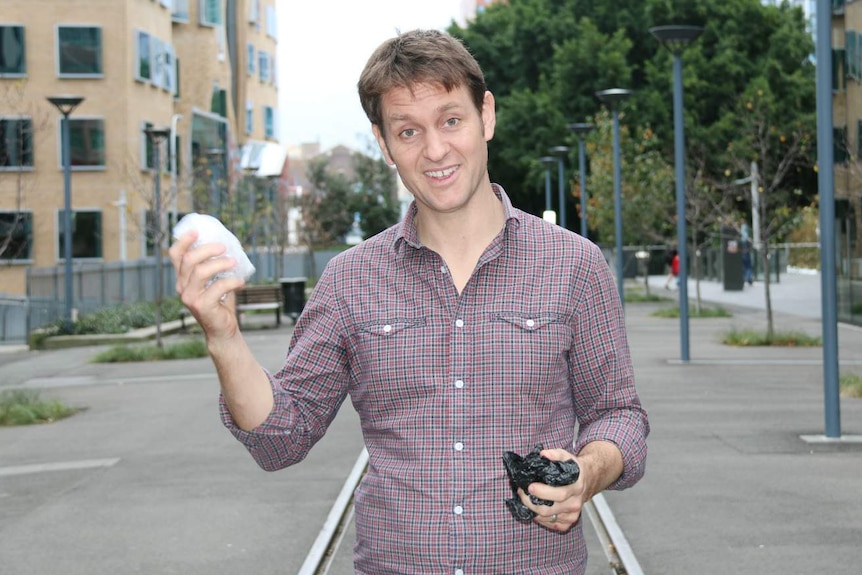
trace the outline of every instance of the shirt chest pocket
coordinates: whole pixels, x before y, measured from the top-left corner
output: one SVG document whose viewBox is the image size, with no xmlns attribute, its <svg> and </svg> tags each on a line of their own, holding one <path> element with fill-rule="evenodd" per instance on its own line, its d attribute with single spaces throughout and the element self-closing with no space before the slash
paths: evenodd
<svg viewBox="0 0 862 575">
<path fill-rule="evenodd" d="M 572 345 L 573 338 L 572 331 L 562 314 L 548 312 L 532 314 L 519 312 L 502 312 L 491 315 L 491 337 L 500 365 L 504 367 L 504 373 L 518 374 L 514 380 L 521 384 L 533 385 L 537 383 L 565 377 L 567 370 L 567 357 Z"/>
</svg>

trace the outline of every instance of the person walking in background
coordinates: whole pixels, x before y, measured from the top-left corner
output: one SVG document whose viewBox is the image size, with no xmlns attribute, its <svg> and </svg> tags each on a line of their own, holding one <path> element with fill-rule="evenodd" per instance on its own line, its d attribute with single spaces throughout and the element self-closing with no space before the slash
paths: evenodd
<svg viewBox="0 0 862 575">
<path fill-rule="evenodd" d="M 752 242 L 746 237 L 742 237 L 742 255 L 743 277 L 743 282 L 753 286 L 752 254 Z"/>
<path fill-rule="evenodd" d="M 667 255 L 668 275 L 664 287 L 669 290 L 672 282 L 676 285 L 678 284 L 679 266 L 679 259 L 678 250 L 674 249 Z"/>
<path fill-rule="evenodd" d="M 369 59 L 358 83 L 360 101 L 385 160 L 396 168 L 414 200 L 402 222 L 338 255 L 327 265 L 296 324 L 282 369 L 269 375 L 253 357 L 237 324 L 230 293 L 244 285 L 240 278 L 215 278 L 233 266 L 218 243 L 195 247 L 195 232 L 180 237 L 170 249 L 180 297 L 201 325 L 221 383 L 221 420 L 264 469 L 277 470 L 300 462 L 328 428 L 348 396 L 359 415 L 369 459 L 368 469 L 355 495 L 355 572 L 360 575 L 529 573 L 584 575 L 587 557 L 581 512 L 585 503 L 601 490 L 630 488 L 645 474 L 649 422 L 637 394 L 622 307 L 612 274 L 598 247 L 580 236 L 515 208 L 503 188 L 489 180 L 487 143 L 496 131 L 495 102 L 477 62 L 457 39 L 439 31 L 414 30 L 385 41 Z M 581 473 L 574 484 L 554 487 L 537 482 L 514 492 L 502 462 L 505 451 L 526 454 L 539 444 L 548 461 L 576 461 Z M 518 522 L 505 503 L 515 494 L 536 516 Z M 538 505 L 530 496 L 552 503 Z"/>
</svg>

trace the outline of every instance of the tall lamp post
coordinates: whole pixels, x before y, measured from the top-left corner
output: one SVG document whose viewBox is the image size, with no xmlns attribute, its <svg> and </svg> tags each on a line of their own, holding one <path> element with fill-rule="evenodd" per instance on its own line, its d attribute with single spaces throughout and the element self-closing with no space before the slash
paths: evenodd
<svg viewBox="0 0 862 575">
<path fill-rule="evenodd" d="M 145 132 L 149 142 L 154 150 L 153 176 L 154 182 L 154 204 L 153 208 L 154 214 L 154 245 L 156 268 L 155 303 L 156 346 L 162 348 L 161 325 L 161 308 L 163 289 L 163 250 L 162 225 L 161 194 L 161 164 L 160 144 L 170 136 L 171 132 L 170 128 L 145 128 Z"/>
<path fill-rule="evenodd" d="M 538 159 L 545 167 L 545 208 L 543 216 L 542 218 L 555 224 L 555 220 L 552 208 L 551 195 L 551 178 L 550 169 L 553 164 L 558 163 L 555 158 L 548 156 L 544 156 Z"/>
<path fill-rule="evenodd" d="M 704 29 L 698 26 L 676 25 L 650 27 L 651 34 L 672 52 L 674 61 L 674 116 L 676 191 L 677 240 L 679 263 L 679 296 L 681 361 L 686 363 L 690 361 L 689 346 L 688 279 L 687 236 L 686 225 L 684 116 L 683 105 L 682 51 L 689 44 L 700 36 Z"/>
<path fill-rule="evenodd" d="M 72 320 L 73 296 L 72 265 L 72 236 L 71 209 L 71 161 L 69 117 L 72 112 L 84 99 L 83 97 L 67 95 L 47 97 L 48 101 L 57 108 L 63 117 L 62 122 L 61 151 L 64 174 L 63 252 L 64 258 L 65 320 L 67 329 L 71 328 Z"/>
<path fill-rule="evenodd" d="M 564 160 L 570 148 L 566 146 L 555 146 L 548 150 L 557 157 L 558 171 L 558 184 L 559 224 L 562 228 L 566 228 L 566 208 L 565 193 L 564 170 Z"/>
<path fill-rule="evenodd" d="M 580 194 L 580 228 L 582 237 L 588 238 L 587 213 L 587 195 L 585 171 L 585 136 L 594 128 L 593 124 L 587 123 L 573 123 L 568 126 L 578 136 L 579 144 L 579 172 Z"/>
<path fill-rule="evenodd" d="M 618 290 L 621 303 L 624 305 L 624 272 L 622 226 L 621 192 L 620 147 L 619 105 L 631 95 L 631 91 L 626 89 L 614 88 L 597 92 L 596 96 L 611 107 L 613 118 L 613 160 L 614 182 L 615 225 L 616 265 Z"/>
</svg>

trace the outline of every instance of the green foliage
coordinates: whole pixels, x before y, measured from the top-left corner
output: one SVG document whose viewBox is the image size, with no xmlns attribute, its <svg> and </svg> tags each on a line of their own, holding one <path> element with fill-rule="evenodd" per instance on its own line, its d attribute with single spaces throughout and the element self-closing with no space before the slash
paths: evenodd
<svg viewBox="0 0 862 575">
<path fill-rule="evenodd" d="M 689 0 L 681 3 L 664 0 L 513 0 L 493 5 L 465 28 L 453 25 L 449 32 L 462 39 L 483 67 L 489 89 L 496 95 L 498 119 L 495 137 L 490 143 L 489 169 L 492 179 L 504 185 L 516 206 L 538 215 L 543 210 L 544 169 L 536 162 L 551 146 L 568 145 L 572 148 L 566 167 L 569 181 L 576 179 L 577 139 L 566 124 L 601 119 L 595 92 L 614 87 L 633 89 L 632 98 L 623 105 L 625 133 L 640 136 L 650 131 L 656 135 L 655 144 L 639 151 L 645 154 L 659 153 L 665 164 L 654 177 L 646 167 L 657 162 L 648 159 L 636 176 L 632 167 L 638 165 L 629 151 L 621 166 L 629 191 L 627 202 L 649 188 L 639 185 L 645 172 L 656 189 L 667 183 L 666 194 L 673 196 L 672 160 L 673 156 L 673 56 L 648 31 L 653 26 L 681 23 L 704 26 L 706 32 L 684 51 L 683 81 L 688 168 L 687 175 L 712 184 L 703 187 L 714 195 L 721 193 L 715 186 L 743 176 L 755 152 L 777 206 L 807 205 L 816 193 L 813 148 L 809 144 L 815 101 L 814 68 L 809 59 L 814 47 L 800 8 L 765 6 L 757 0 Z M 756 110 L 768 136 L 755 146 L 742 95 L 757 94 L 760 89 L 769 101 Z M 598 146 L 589 152 L 589 176 L 610 181 L 610 147 Z M 651 226 L 631 225 L 624 215 L 624 233 L 637 244 L 648 240 L 647 232 L 669 233 L 666 216 Z M 749 206 L 740 204 L 737 220 Z"/>
<path fill-rule="evenodd" d="M 365 239 L 383 231 L 397 222 L 400 214 L 397 198 L 397 177 L 394 168 L 388 165 L 382 157 L 375 157 L 357 152 L 354 156 L 354 166 L 356 178 L 355 192 L 351 199 L 351 210 L 359 215 L 359 224 Z"/>
<path fill-rule="evenodd" d="M 768 332 L 762 332 L 751 329 L 738 330 L 734 329 L 727 333 L 722 340 L 723 344 L 737 346 L 773 346 L 796 347 L 817 347 L 822 345 L 822 341 L 820 337 L 816 336 L 811 336 L 801 332 L 792 331 L 782 332 L 775 332 L 770 336 Z"/>
<path fill-rule="evenodd" d="M 300 198 L 303 223 L 301 235 L 303 243 L 312 249 L 343 242 L 353 223 L 353 213 L 350 208 L 350 203 L 353 187 L 343 174 L 329 172 L 327 158 L 320 156 L 309 161 L 307 176 L 312 188 Z"/>
<path fill-rule="evenodd" d="M 641 292 L 633 292 L 627 290 L 625 293 L 625 303 L 637 303 L 660 302 L 666 301 L 669 299 L 659 295 L 650 293 L 648 294 Z"/>
<path fill-rule="evenodd" d="M 0 392 L 0 426 L 11 426 L 53 422 L 70 416 L 80 410 L 66 406 L 57 400 L 48 400 L 42 399 L 38 391 L 17 389 Z"/>
<path fill-rule="evenodd" d="M 839 379 L 840 394 L 843 396 L 848 397 L 862 398 L 862 376 L 855 374 L 842 374 Z"/>
<path fill-rule="evenodd" d="M 721 306 L 715 307 L 702 307 L 698 310 L 695 306 L 689 309 L 689 317 L 694 318 L 723 318 L 732 317 L 731 313 Z M 679 318 L 680 314 L 679 307 L 668 307 L 657 310 L 652 314 L 654 317 L 667 318 Z"/>
<path fill-rule="evenodd" d="M 132 330 L 155 325 L 155 304 L 151 302 L 138 302 L 131 304 L 125 304 L 99 310 L 95 312 L 83 315 L 68 329 L 64 320 L 58 320 L 54 326 L 49 329 L 51 335 L 115 334 L 127 333 Z M 162 321 L 170 321 L 179 319 L 182 305 L 178 297 L 164 299 L 161 306 Z"/>
<path fill-rule="evenodd" d="M 92 363 L 111 363 L 134 362 L 201 358 L 208 355 L 207 346 L 201 338 L 177 343 L 160 348 L 151 344 L 136 346 L 128 346 L 124 345 L 112 347 L 98 354 L 92 359 Z"/>
</svg>

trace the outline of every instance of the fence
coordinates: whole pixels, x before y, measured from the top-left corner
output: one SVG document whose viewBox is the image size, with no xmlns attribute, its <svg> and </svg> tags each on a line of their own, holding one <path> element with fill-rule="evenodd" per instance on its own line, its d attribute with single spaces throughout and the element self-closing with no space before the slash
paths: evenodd
<svg viewBox="0 0 862 575">
<path fill-rule="evenodd" d="M 150 258 L 129 262 L 75 262 L 72 269 L 72 313 L 79 315 L 91 313 L 103 308 L 155 299 L 157 275 L 155 258 Z M 27 297 L 0 296 L 0 344 L 24 343 L 33 329 L 53 324 L 65 316 L 65 266 L 33 268 L 27 270 Z M 283 254 L 280 262 L 276 253 L 261 250 L 248 254 L 257 271 L 249 283 L 276 283 L 279 277 L 311 277 L 320 273 L 337 251 L 314 252 L 314 267 L 306 250 L 298 250 Z M 172 265 L 166 260 L 163 265 L 162 294 L 175 294 L 175 275 Z"/>
</svg>

